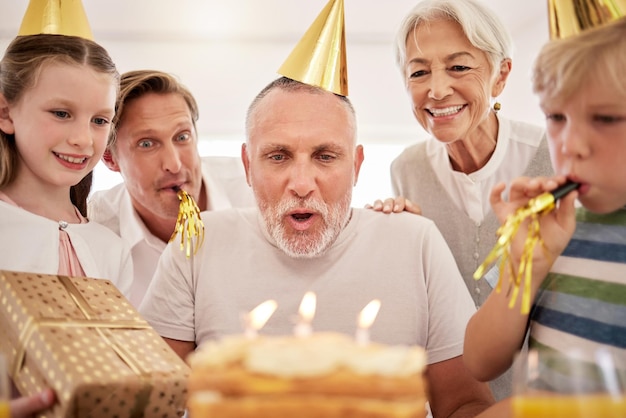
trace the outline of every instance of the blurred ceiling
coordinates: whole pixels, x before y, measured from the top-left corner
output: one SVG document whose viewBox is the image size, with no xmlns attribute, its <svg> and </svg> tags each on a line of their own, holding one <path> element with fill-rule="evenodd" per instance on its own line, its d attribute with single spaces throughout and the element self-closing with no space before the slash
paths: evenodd
<svg viewBox="0 0 626 418">
<path fill-rule="evenodd" d="M 120 71 L 151 68 L 170 72 L 178 76 L 194 93 L 198 101 L 202 116 L 198 125 L 200 135 L 242 138 L 243 119 L 250 100 L 270 80 L 276 77 L 276 70 L 329 0 L 82 0 L 96 41 L 109 51 Z M 350 97 L 359 111 L 359 135 L 366 140 L 396 142 L 414 142 L 416 135 L 423 135 L 415 121 L 401 78 L 394 63 L 392 45 L 397 28 L 404 16 L 420 0 L 344 0 L 347 45 L 349 60 Z M 513 37 L 515 65 L 503 96 L 503 115 L 511 114 L 522 120 L 543 122 L 528 84 L 529 65 L 540 46 L 548 38 L 547 17 L 547 0 L 482 0 L 502 18 Z M 30 0 L 0 0 L 0 50 L 4 49 L 16 34 Z"/>
<path fill-rule="evenodd" d="M 268 41 L 298 39 L 325 5 L 327 0 L 95 0 L 82 0 L 95 36 L 98 40 L 140 40 L 145 39 L 156 40 L 207 39 L 247 41 Z M 379 39 L 387 41 L 392 36 L 405 13 L 415 4 L 417 0 L 345 0 L 346 34 L 348 40 L 373 42 Z M 545 13 L 547 1 L 537 0 L 526 1 L 512 0 L 484 0 L 504 21 L 511 32 L 515 33 Z M 29 0 L 0 0 L 0 37 L 11 38 L 16 34 Z"/>
</svg>

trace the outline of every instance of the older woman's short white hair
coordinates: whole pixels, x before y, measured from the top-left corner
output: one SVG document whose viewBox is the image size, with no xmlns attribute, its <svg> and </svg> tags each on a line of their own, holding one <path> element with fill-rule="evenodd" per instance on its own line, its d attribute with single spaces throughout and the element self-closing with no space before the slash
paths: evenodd
<svg viewBox="0 0 626 418">
<path fill-rule="evenodd" d="M 444 18 L 449 19 L 457 22 L 472 45 L 486 53 L 491 65 L 491 70 L 494 75 L 498 72 L 503 59 L 512 58 L 513 52 L 513 46 L 511 36 L 495 13 L 478 1 L 474 0 L 422 0 L 412 9 L 404 19 L 397 33 L 395 53 L 397 65 L 403 73 L 406 61 L 406 40 L 416 26 Z"/>
</svg>

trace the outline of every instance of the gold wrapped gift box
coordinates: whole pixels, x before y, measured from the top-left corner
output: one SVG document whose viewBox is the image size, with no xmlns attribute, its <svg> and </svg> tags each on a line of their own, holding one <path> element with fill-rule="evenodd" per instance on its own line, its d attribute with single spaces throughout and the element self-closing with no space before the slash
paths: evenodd
<svg viewBox="0 0 626 418">
<path fill-rule="evenodd" d="M 147 323 L 110 281 L 98 279 L 0 271 L 0 352 L 5 355 L 11 377 L 21 394 L 34 394 L 50 386 L 59 398 L 56 406 L 40 417 L 115 417 L 120 418 L 143 417 L 178 417 L 184 413 L 187 390 L 188 367 Z"/>
</svg>

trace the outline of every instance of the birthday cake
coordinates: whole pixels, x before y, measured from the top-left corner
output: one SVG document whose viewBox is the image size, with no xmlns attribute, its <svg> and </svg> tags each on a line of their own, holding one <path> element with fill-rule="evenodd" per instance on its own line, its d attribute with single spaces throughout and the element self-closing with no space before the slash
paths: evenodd
<svg viewBox="0 0 626 418">
<path fill-rule="evenodd" d="M 243 336 L 232 336 L 202 345 L 189 359 L 192 370 L 189 383 L 190 397 L 188 407 L 191 418 L 218 417 L 222 418 L 237 417 L 323 417 L 327 418 L 340 417 L 384 417 L 405 418 L 424 417 L 426 399 L 423 375 L 425 364 L 425 352 L 421 347 L 391 346 L 374 343 L 360 344 L 350 337 L 333 333 L 315 333 L 307 337 L 288 336 L 247 338 Z"/>
</svg>

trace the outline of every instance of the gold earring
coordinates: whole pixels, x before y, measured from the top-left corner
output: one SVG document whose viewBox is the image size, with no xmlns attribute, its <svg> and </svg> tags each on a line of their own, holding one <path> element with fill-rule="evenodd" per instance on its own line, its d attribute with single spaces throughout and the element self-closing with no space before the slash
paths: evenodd
<svg viewBox="0 0 626 418">
<path fill-rule="evenodd" d="M 493 110 L 497 113 L 501 108 L 501 103 L 499 102 L 495 102 L 493 105 Z"/>
</svg>

